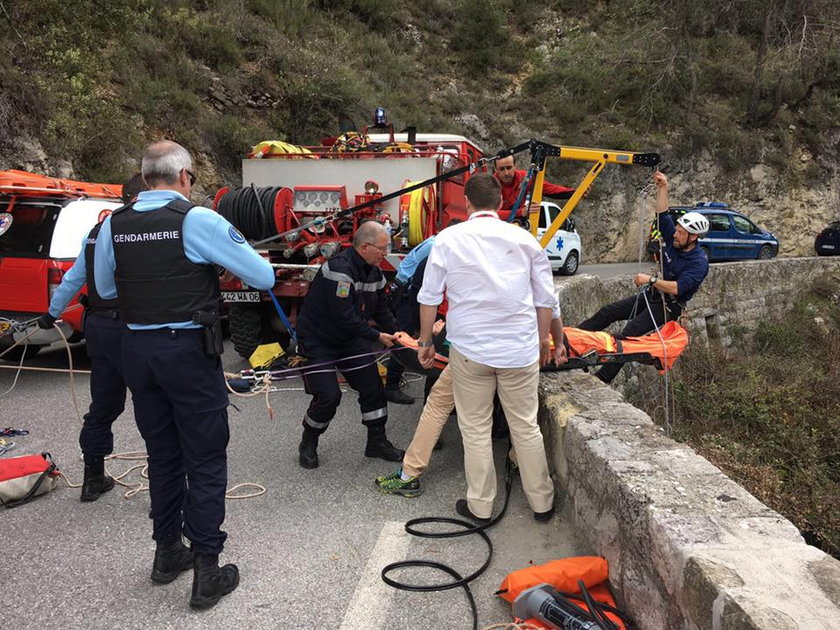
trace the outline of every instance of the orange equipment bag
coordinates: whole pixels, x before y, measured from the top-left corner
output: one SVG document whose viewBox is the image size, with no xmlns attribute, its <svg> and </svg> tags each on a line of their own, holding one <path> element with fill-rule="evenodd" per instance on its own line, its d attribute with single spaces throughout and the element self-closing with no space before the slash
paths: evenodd
<svg viewBox="0 0 840 630">
<path fill-rule="evenodd" d="M 555 560 L 542 565 L 535 565 L 512 572 L 505 578 L 496 594 L 511 603 L 526 589 L 545 583 L 550 584 L 554 589 L 567 596 L 581 593 L 578 581 L 582 581 L 592 599 L 615 609 L 616 604 L 606 584 L 608 577 L 608 564 L 605 558 L 594 556 L 582 556 Z M 619 616 L 607 610 L 605 614 L 621 630 L 627 629 Z M 536 619 L 524 620 L 538 627 L 549 628 Z M 588 607 L 581 601 L 575 600 L 575 604 L 587 611 Z"/>
</svg>

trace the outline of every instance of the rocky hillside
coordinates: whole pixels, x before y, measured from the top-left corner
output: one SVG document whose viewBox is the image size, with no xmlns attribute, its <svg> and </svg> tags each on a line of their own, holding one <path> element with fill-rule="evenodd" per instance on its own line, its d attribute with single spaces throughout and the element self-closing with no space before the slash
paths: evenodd
<svg viewBox="0 0 840 630">
<path fill-rule="evenodd" d="M 363 125 L 376 105 L 385 106 L 394 125 L 468 135 L 490 152 L 532 136 L 567 145 L 660 152 L 674 184 L 673 201 L 726 200 L 781 237 L 783 255 L 810 254 L 815 233 L 831 218 L 840 218 L 837 156 L 840 145 L 840 5 L 830 0 L 736 0 L 584 2 L 580 0 L 416 0 L 410 3 L 385 0 L 95 0 L 0 2 L 0 166 L 99 181 L 121 181 L 135 170 L 142 148 L 151 138 L 172 137 L 191 149 L 199 164 L 199 185 L 207 193 L 238 181 L 239 158 L 260 140 L 277 139 L 306 144 L 336 133 L 340 115 Z M 650 217 L 649 172 L 612 166 L 598 179 L 595 190 L 576 212 L 588 260 L 633 260 L 639 256 L 640 217 Z M 568 185 L 584 177 L 584 165 L 564 162 L 551 166 L 550 178 Z"/>
</svg>

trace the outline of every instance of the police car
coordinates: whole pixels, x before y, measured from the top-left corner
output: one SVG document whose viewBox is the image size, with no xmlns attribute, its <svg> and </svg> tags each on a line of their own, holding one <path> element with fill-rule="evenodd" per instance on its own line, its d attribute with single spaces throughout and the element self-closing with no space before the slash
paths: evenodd
<svg viewBox="0 0 840 630">
<path fill-rule="evenodd" d="M 709 220 L 710 226 L 709 233 L 697 242 L 710 262 L 728 260 L 759 259 L 770 259 L 775 257 L 779 250 L 779 241 L 773 234 L 758 226 L 742 214 L 731 209 L 728 204 L 721 202 L 701 202 L 691 206 L 671 206 L 668 211 L 676 223 L 677 218 L 690 211 L 702 214 Z M 654 236 L 655 226 L 654 220 L 651 236 Z"/>
<path fill-rule="evenodd" d="M 546 248 L 552 269 L 563 275 L 575 275 L 581 263 L 582 255 L 581 239 L 577 232 L 572 218 L 567 218 Z M 553 221 L 561 213 L 561 208 L 552 202 L 542 201 L 537 234 L 537 238 L 541 238 Z"/>
</svg>

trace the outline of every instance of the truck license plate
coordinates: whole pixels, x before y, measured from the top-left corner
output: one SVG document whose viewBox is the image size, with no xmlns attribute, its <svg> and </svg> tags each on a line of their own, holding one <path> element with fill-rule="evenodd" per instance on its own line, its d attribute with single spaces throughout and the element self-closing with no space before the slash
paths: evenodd
<svg viewBox="0 0 840 630">
<path fill-rule="evenodd" d="M 261 302 L 260 294 L 258 291 L 222 291 L 222 297 L 225 302 Z"/>
</svg>

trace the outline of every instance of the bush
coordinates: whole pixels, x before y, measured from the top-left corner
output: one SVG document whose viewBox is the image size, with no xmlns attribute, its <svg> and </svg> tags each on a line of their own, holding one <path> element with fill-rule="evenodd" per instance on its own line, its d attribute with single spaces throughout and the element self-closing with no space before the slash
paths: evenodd
<svg viewBox="0 0 840 630">
<path fill-rule="evenodd" d="M 451 43 L 452 49 L 461 53 L 461 62 L 473 72 L 482 72 L 489 68 L 498 69 L 513 69 L 518 65 L 515 59 L 510 58 L 513 54 L 510 47 L 510 32 L 505 26 L 507 17 L 499 0 L 461 0 L 457 10 L 456 24 Z"/>
</svg>

